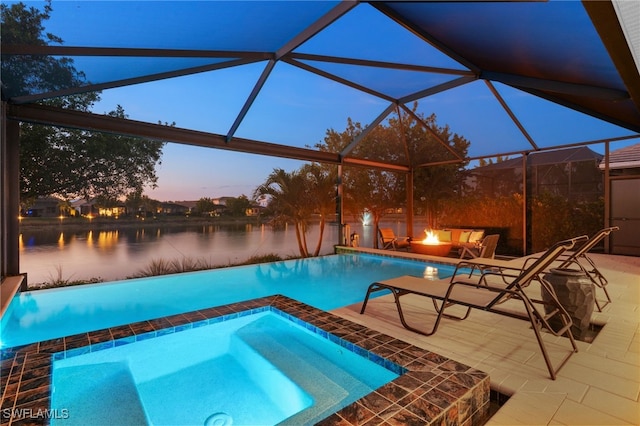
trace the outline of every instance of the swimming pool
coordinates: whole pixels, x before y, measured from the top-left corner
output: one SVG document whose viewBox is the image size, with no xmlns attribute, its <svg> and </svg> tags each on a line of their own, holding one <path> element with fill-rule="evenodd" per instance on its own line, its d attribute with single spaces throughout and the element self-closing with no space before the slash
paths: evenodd
<svg viewBox="0 0 640 426">
<path fill-rule="evenodd" d="M 86 353 L 87 348 L 55 354 L 53 364 L 51 410 L 67 414 L 53 419 L 52 425 L 86 425 L 107 421 L 111 424 L 126 425 L 146 424 L 167 425 L 189 424 L 212 425 L 313 424 L 396 378 L 406 370 L 387 361 L 395 372 L 384 367 L 381 357 L 378 364 L 330 340 L 330 335 L 309 331 L 308 324 L 295 321 L 278 309 L 273 308 L 210 324 L 201 322 L 198 326 L 134 341 L 117 341 L 113 347 Z"/>
<path fill-rule="evenodd" d="M 429 268 L 437 268 L 437 275 L 429 276 L 443 278 L 453 274 L 454 266 L 439 264 L 430 264 L 420 261 L 359 253 L 355 254 L 342 254 L 188 273 L 48 290 L 25 292 L 16 295 L 2 318 L 0 348 L 12 347 L 172 315 L 277 294 L 282 294 L 325 311 L 361 302 L 369 283 L 407 274 L 423 276 Z"/>
<path fill-rule="evenodd" d="M 54 358 L 60 359 L 115 347 L 125 342 L 131 343 L 199 327 L 204 323 L 216 323 L 267 310 L 275 310 L 286 314 L 286 318 L 356 354 L 387 366 L 387 362 L 403 367 L 399 377 L 327 417 L 322 423 L 353 425 L 371 422 L 378 424 L 385 420 L 392 423 L 408 422 L 424 425 L 458 424 L 483 424 L 483 419 L 489 411 L 490 378 L 487 374 L 442 356 L 336 315 L 313 307 L 281 295 L 275 295 L 213 308 L 76 335 L 25 346 L 3 349 L 1 365 L 7 385 L 0 401 L 5 408 L 0 414 L 3 423 L 17 424 L 21 422 L 44 424 L 70 417 L 70 411 L 64 408 L 51 409 L 52 377 Z M 214 417 L 210 421 L 219 426 L 224 418 Z"/>
</svg>

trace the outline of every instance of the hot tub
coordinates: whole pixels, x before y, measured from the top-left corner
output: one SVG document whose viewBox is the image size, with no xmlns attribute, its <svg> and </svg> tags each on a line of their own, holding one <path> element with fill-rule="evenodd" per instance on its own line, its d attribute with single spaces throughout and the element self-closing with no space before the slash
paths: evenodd
<svg viewBox="0 0 640 426">
<path fill-rule="evenodd" d="M 222 322 L 203 326 L 84 354 L 79 350 L 78 355 L 56 360 L 53 365 L 52 410 L 65 409 L 69 416 L 54 420 L 53 424 L 82 425 L 106 422 L 113 424 L 152 424 L 249 425 L 275 424 L 285 421 L 291 424 L 313 424 L 399 376 L 394 372 L 309 331 L 286 318 L 271 312 L 261 312 Z"/>
</svg>

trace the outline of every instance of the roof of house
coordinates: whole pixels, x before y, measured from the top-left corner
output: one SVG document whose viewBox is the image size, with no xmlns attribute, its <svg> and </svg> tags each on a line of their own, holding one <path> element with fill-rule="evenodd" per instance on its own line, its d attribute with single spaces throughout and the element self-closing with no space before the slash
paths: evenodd
<svg viewBox="0 0 640 426">
<path fill-rule="evenodd" d="M 613 151 L 609 153 L 609 165 L 610 169 L 640 168 L 640 143 L 629 146 Z M 599 165 L 602 170 L 605 166 L 604 161 Z"/>
<path fill-rule="evenodd" d="M 190 209 L 195 208 L 198 202 L 197 200 L 183 200 L 181 201 L 170 201 L 167 203 L 171 203 L 185 207 Z"/>
<path fill-rule="evenodd" d="M 184 208 L 190 208 L 184 204 L 180 202 L 165 201 L 167 202 L 162 202 L 160 203 L 163 208 L 179 208 L 177 207 Z"/>
<path fill-rule="evenodd" d="M 536 166 L 556 164 L 583 161 L 601 161 L 603 155 L 597 153 L 585 146 L 577 147 L 551 151 L 536 152 L 529 154 L 528 164 L 531 166 Z M 480 171 L 500 170 L 518 168 L 522 166 L 522 156 L 495 163 L 473 169 L 473 172 Z"/>
</svg>

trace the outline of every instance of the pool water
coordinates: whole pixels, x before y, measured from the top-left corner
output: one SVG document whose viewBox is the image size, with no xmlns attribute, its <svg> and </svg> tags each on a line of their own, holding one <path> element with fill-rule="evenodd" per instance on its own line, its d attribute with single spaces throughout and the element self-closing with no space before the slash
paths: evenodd
<svg viewBox="0 0 640 426">
<path fill-rule="evenodd" d="M 403 275 L 424 276 L 428 268 L 437 268 L 437 275 L 430 274 L 430 278 L 445 278 L 452 275 L 454 266 L 440 264 L 436 265 L 418 261 L 365 254 L 342 254 L 204 271 L 47 290 L 17 293 L 1 320 L 0 348 L 11 347 L 157 318 L 278 294 L 284 295 L 325 311 L 361 302 L 370 283 Z"/>
<path fill-rule="evenodd" d="M 68 415 L 54 420 L 52 424 L 73 425 L 101 424 L 218 425 L 313 424 L 396 378 L 398 374 L 331 341 L 327 335 L 319 335 L 272 311 L 267 311 L 130 343 L 89 353 L 73 350 L 53 362 L 51 409 L 67 410 Z M 396 372 L 401 368 L 394 364 Z"/>
</svg>

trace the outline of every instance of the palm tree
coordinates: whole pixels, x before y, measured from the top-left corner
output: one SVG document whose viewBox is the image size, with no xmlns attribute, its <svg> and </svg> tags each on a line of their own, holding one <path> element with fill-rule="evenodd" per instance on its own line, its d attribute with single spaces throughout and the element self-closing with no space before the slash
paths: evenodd
<svg viewBox="0 0 640 426">
<path fill-rule="evenodd" d="M 73 209 L 69 200 L 61 199 L 58 202 L 57 206 L 58 210 L 60 216 L 70 216 Z"/>
<path fill-rule="evenodd" d="M 309 257 L 306 240 L 306 236 L 308 220 L 313 210 L 311 200 L 313 197 L 309 190 L 309 185 L 307 180 L 302 172 L 296 171 L 289 173 L 281 169 L 276 169 L 268 176 L 266 181 L 255 190 L 254 197 L 265 196 L 269 197 L 269 209 L 274 213 L 274 219 L 278 222 L 287 222 L 291 221 L 294 223 L 299 250 L 302 257 Z"/>
<path fill-rule="evenodd" d="M 322 246 L 323 236 L 327 218 L 335 214 L 336 210 L 337 186 L 337 171 L 335 166 L 323 166 L 315 163 L 313 164 L 302 166 L 301 173 L 305 176 L 309 186 L 309 190 L 312 195 L 310 199 L 315 212 L 320 215 L 319 234 L 318 241 L 313 256 L 318 256 Z"/>
</svg>

